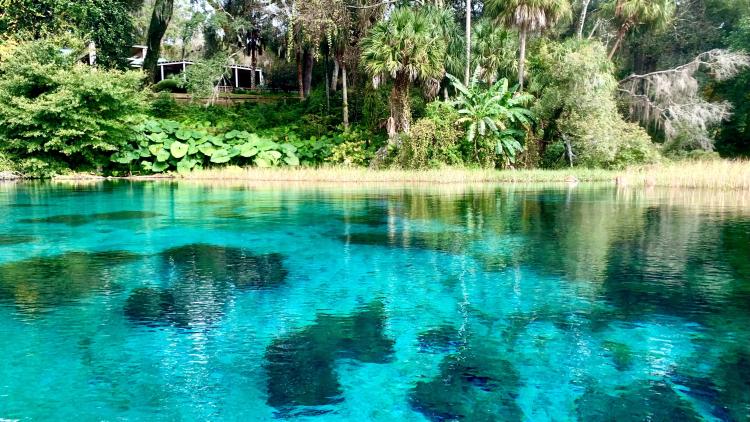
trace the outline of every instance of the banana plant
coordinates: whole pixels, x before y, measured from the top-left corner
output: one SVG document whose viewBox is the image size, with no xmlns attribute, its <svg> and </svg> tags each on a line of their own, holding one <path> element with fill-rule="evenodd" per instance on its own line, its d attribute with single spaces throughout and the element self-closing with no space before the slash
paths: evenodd
<svg viewBox="0 0 750 422">
<path fill-rule="evenodd" d="M 459 122 L 466 124 L 467 134 L 467 142 L 473 147 L 475 159 L 479 162 L 480 141 L 488 141 L 494 144 L 494 151 L 507 164 L 515 162 L 516 155 L 523 150 L 523 146 L 519 140 L 523 139 L 533 120 L 533 116 L 527 105 L 534 99 L 530 94 L 518 92 L 516 87 L 509 88 L 508 80 L 504 78 L 489 86 L 483 86 L 479 79 L 480 72 L 476 70 L 468 86 L 464 85 L 460 80 L 452 75 L 447 75 L 458 94 L 453 103 L 457 109 L 460 116 Z"/>
</svg>

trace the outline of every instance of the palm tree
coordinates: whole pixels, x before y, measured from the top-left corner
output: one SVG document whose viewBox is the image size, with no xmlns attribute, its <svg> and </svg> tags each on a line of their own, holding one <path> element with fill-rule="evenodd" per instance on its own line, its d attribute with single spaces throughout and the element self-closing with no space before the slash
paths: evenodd
<svg viewBox="0 0 750 422">
<path fill-rule="evenodd" d="M 630 29 L 638 25 L 649 25 L 657 28 L 661 28 L 667 25 L 671 20 L 674 15 L 675 7 L 674 0 L 610 0 L 601 8 L 607 15 L 613 16 L 619 27 L 615 42 L 608 56 L 611 60 L 619 48 L 625 36 Z"/>
<path fill-rule="evenodd" d="M 472 61 L 470 65 L 480 73 L 478 75 L 481 81 L 489 85 L 493 84 L 501 77 L 515 77 L 518 66 L 517 56 L 518 46 L 517 37 L 515 33 L 495 24 L 490 19 L 480 19 L 475 23 L 473 28 L 474 40 L 472 47 Z"/>
<path fill-rule="evenodd" d="M 429 15 L 430 8 L 413 10 L 406 7 L 395 9 L 388 20 L 377 23 L 363 41 L 361 57 L 365 70 L 372 76 L 376 86 L 384 76 L 388 76 L 394 80 L 390 100 L 390 116 L 388 124 L 388 131 L 391 139 L 395 139 L 397 133 L 409 133 L 411 115 L 409 93 L 412 82 L 418 79 L 425 80 L 442 77 L 444 73 L 444 66 L 447 47 L 442 32 L 436 27 L 435 20 Z"/>
<path fill-rule="evenodd" d="M 541 31 L 552 26 L 560 20 L 569 17 L 571 13 L 571 7 L 568 0 L 488 0 L 486 5 L 488 12 L 509 25 L 517 28 L 519 32 L 519 91 L 523 91 L 525 74 L 526 41 L 529 32 Z"/>
</svg>

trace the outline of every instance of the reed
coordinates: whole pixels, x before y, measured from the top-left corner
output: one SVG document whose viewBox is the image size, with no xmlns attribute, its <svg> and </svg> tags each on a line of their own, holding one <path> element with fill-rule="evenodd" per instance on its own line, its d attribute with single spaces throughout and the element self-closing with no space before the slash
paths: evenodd
<svg viewBox="0 0 750 422">
<path fill-rule="evenodd" d="M 428 183 L 437 184 L 460 183 L 564 183 L 587 182 L 608 182 L 623 186 L 649 186 L 730 190 L 750 190 L 750 161 L 742 160 L 716 160 L 697 162 L 676 162 L 644 167 L 634 167 L 619 171 L 586 169 L 542 170 L 498 170 L 450 168 L 435 170 L 375 170 L 360 168 L 328 167 L 316 168 L 277 168 L 269 169 L 229 167 L 206 169 L 189 174 L 184 178 L 190 180 L 236 180 L 260 182 L 321 182 L 344 183 Z"/>
</svg>

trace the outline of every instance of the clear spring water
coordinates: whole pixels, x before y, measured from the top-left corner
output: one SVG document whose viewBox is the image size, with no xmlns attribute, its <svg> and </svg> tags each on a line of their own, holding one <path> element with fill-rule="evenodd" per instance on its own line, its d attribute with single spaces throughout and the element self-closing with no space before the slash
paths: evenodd
<svg viewBox="0 0 750 422">
<path fill-rule="evenodd" d="M 0 184 L 0 419 L 41 420 L 350 420 L 585 421 L 750 420 L 750 211 L 744 193 L 713 194 L 699 191 L 625 191 L 599 187 L 553 188 L 360 188 L 350 187 L 278 188 L 125 182 L 84 185 Z"/>
</svg>

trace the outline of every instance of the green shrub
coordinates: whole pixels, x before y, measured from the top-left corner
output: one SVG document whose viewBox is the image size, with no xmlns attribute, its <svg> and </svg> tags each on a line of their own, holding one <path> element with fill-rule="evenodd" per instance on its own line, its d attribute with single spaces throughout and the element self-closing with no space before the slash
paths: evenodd
<svg viewBox="0 0 750 422">
<path fill-rule="evenodd" d="M 214 164 L 254 165 L 259 167 L 292 166 L 300 165 L 296 152 L 296 147 L 289 143 L 280 143 L 267 136 L 235 130 L 223 132 L 212 126 L 207 122 L 186 122 L 180 123 L 169 120 L 155 120 L 151 119 L 138 126 L 139 135 L 129 146 L 111 156 L 112 162 L 128 166 L 129 171 L 144 171 L 150 173 L 157 173 L 172 170 L 182 173 Z"/>
<path fill-rule="evenodd" d="M 417 169 L 435 167 L 446 165 L 461 165 L 463 161 L 461 144 L 464 134 L 458 121 L 459 116 L 456 110 L 448 103 L 438 101 L 428 104 L 426 110 L 427 116 L 416 121 L 412 126 L 408 136 L 404 136 L 394 161 L 401 168 Z"/>
<path fill-rule="evenodd" d="M 161 81 L 154 85 L 153 90 L 156 92 L 179 93 L 183 93 L 187 91 L 181 86 L 183 82 L 178 79 L 173 78 L 169 78 Z"/>
<path fill-rule="evenodd" d="M 544 41 L 539 44 L 537 53 L 530 60 L 532 80 L 529 89 L 538 99 L 532 110 L 542 124 L 537 134 L 546 147 L 542 162 L 548 167 L 559 167 L 571 165 L 563 139 L 567 139 L 572 151 L 574 164 L 589 167 L 619 168 L 632 164 L 642 164 L 658 160 L 658 151 L 645 131 L 637 125 L 624 121 L 617 108 L 616 96 L 617 82 L 613 74 L 612 62 L 608 59 L 605 47 L 599 42 L 571 40 L 563 42 Z"/>
<path fill-rule="evenodd" d="M 141 115 L 146 98 L 142 91 L 142 74 L 138 72 L 106 71 L 75 63 L 76 49 L 66 54 L 57 43 L 49 40 L 39 40 L 14 45 L 0 57 L 0 119 L 3 123 L 0 127 L 1 150 L 8 155 L 18 158 L 20 167 L 34 175 L 44 176 L 67 169 L 88 170 L 106 166 L 110 155 L 124 146 L 133 135 L 132 125 Z"/>
</svg>

